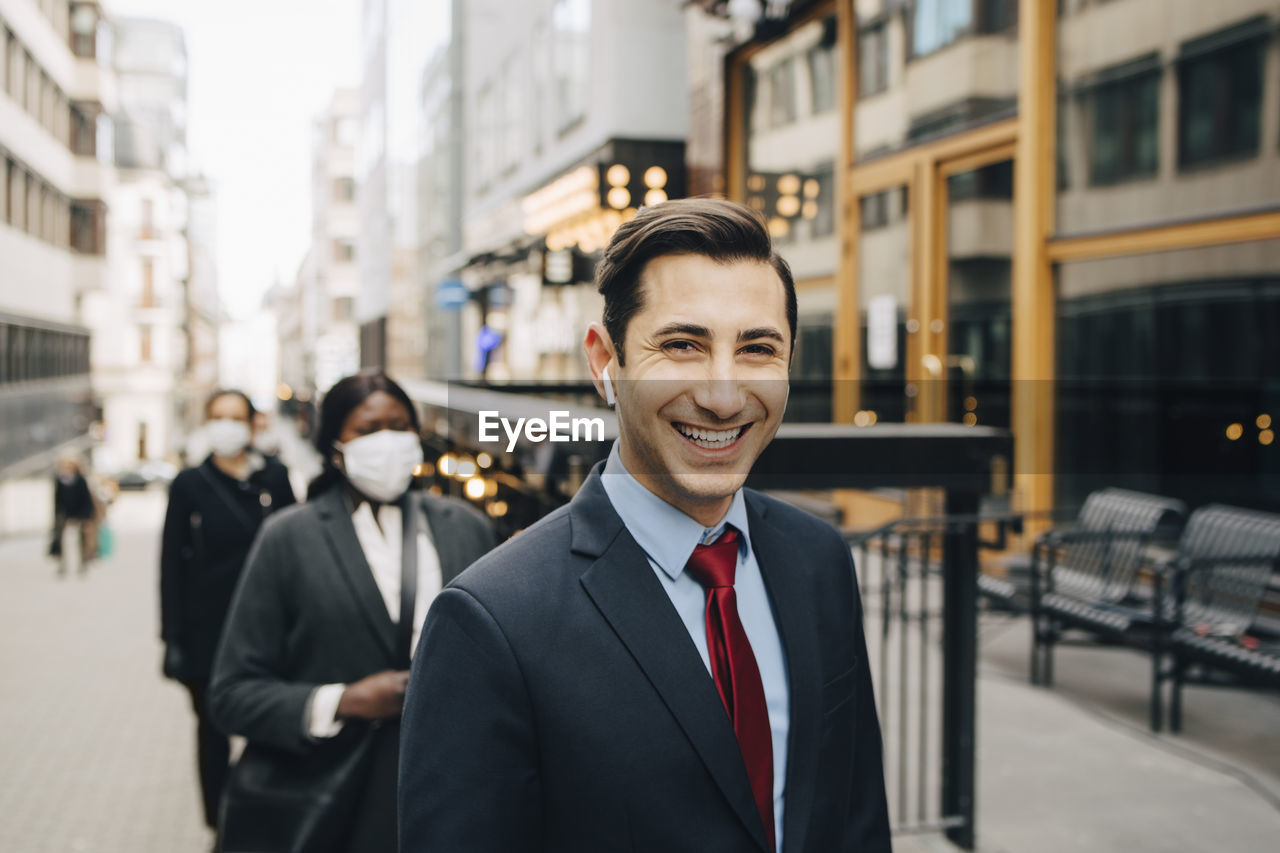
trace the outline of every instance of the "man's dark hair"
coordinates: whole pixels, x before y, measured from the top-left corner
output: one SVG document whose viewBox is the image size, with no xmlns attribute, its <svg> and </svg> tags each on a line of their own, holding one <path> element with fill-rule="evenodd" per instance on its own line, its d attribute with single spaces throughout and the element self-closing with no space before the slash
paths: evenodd
<svg viewBox="0 0 1280 853">
<path fill-rule="evenodd" d="M 334 445 L 338 440 L 348 415 L 376 391 L 385 392 L 404 405 L 408 413 L 413 431 L 420 435 L 421 431 L 417 410 L 411 399 L 401 386 L 384 373 L 375 369 L 367 369 L 338 381 L 325 393 L 320 407 L 319 424 L 314 437 L 314 445 L 322 460 L 322 472 L 308 485 L 308 500 L 343 481 L 342 475 L 335 467 L 332 460 Z"/>
<path fill-rule="evenodd" d="M 787 319 L 794 352 L 797 321 L 797 308 L 794 281 L 788 264 L 775 252 L 764 220 L 752 210 L 734 202 L 703 198 L 668 201 L 658 205 L 641 209 L 633 219 L 621 225 L 615 233 L 596 268 L 595 280 L 598 291 L 604 298 L 603 323 L 615 347 L 619 364 L 624 364 L 624 337 L 630 319 L 643 307 L 640 278 L 647 263 L 656 257 L 685 254 L 701 255 L 720 263 L 757 261 L 771 265 L 784 285 Z"/>
<path fill-rule="evenodd" d="M 215 401 L 225 396 L 233 396 L 238 397 L 245 402 L 249 421 L 252 422 L 257 411 L 250 398 L 245 392 L 237 389 L 224 388 L 216 390 L 206 399 L 205 408 L 205 416 L 207 419 Z"/>
</svg>

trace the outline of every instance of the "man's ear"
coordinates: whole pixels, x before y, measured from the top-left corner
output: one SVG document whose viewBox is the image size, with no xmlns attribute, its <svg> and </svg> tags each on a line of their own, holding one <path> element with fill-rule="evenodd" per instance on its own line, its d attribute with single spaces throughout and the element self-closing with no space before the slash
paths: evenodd
<svg viewBox="0 0 1280 853">
<path fill-rule="evenodd" d="M 611 405 L 612 394 L 606 394 L 604 388 L 604 373 L 606 368 L 610 368 L 611 378 L 616 383 L 618 369 L 612 340 L 601 323 L 595 322 L 588 327 L 584 340 L 584 348 L 593 382 L 598 393 Z"/>
</svg>

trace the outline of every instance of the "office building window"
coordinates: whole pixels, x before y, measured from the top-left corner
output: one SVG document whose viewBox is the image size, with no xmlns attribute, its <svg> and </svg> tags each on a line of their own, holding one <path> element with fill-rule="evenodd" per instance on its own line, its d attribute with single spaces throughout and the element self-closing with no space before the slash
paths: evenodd
<svg viewBox="0 0 1280 853">
<path fill-rule="evenodd" d="M 1267 40 L 1258 37 L 1234 41 L 1207 51 L 1204 46 L 1223 41 L 1223 36 L 1210 36 L 1184 46 L 1178 68 L 1179 110 L 1178 127 L 1179 165 L 1185 167 L 1256 154 L 1259 146 L 1263 69 Z"/>
<path fill-rule="evenodd" d="M 823 21 L 821 40 L 807 51 L 807 65 L 810 81 L 812 102 L 811 107 L 814 114 L 836 109 L 838 63 L 836 51 L 837 35 L 835 17 L 830 17 Z"/>
<path fill-rule="evenodd" d="M 796 118 L 796 96 L 795 65 L 793 57 L 788 57 L 771 68 L 767 73 L 769 93 L 769 124 L 773 127 L 783 126 L 794 122 Z"/>
<path fill-rule="evenodd" d="M 354 322 L 354 297 L 346 296 L 335 298 L 332 303 L 333 313 L 333 321 L 336 323 L 350 323 Z"/>
<path fill-rule="evenodd" d="M 1095 185 L 1108 184 L 1132 178 L 1154 175 L 1158 171 L 1159 95 L 1161 72 L 1154 56 L 1139 72 L 1101 83 L 1086 94 L 1091 132 L 1090 139 L 1090 182 Z"/>
<path fill-rule="evenodd" d="M 970 31 L 973 23 L 973 0 L 917 0 L 911 15 L 911 54 L 918 57 L 931 53 L 955 41 Z"/>
<path fill-rule="evenodd" d="M 140 307 L 147 308 L 155 307 L 155 283 L 154 262 L 151 258 L 142 259 L 142 281 L 140 301 Z"/>
<path fill-rule="evenodd" d="M 858 55 L 858 88 L 860 96 L 870 96 L 886 90 L 888 86 L 888 51 L 887 28 L 884 20 L 864 27 L 859 32 Z"/>
<path fill-rule="evenodd" d="M 143 363 L 151 363 L 153 354 L 152 349 L 152 330 L 150 326 L 139 326 L 139 360 Z"/>
<path fill-rule="evenodd" d="M 333 241 L 333 257 L 336 262 L 343 263 L 349 263 L 355 261 L 356 248 L 354 240 L 346 238 L 338 238 Z"/>
<path fill-rule="evenodd" d="M 557 131 L 563 133 L 586 114 L 589 98 L 591 7 L 591 0 L 556 0 L 552 15 L 553 36 L 555 47 L 552 53 L 557 122 Z"/>
<path fill-rule="evenodd" d="M 92 200 L 72 201 L 70 208 L 71 231 L 70 240 L 72 249 L 83 254 L 102 255 L 105 251 L 105 222 L 106 206 L 100 201 Z"/>
<path fill-rule="evenodd" d="M 334 179 L 333 184 L 333 199 L 338 202 L 350 202 L 355 199 L 356 189 L 355 181 L 353 177 L 345 176 Z"/>
</svg>

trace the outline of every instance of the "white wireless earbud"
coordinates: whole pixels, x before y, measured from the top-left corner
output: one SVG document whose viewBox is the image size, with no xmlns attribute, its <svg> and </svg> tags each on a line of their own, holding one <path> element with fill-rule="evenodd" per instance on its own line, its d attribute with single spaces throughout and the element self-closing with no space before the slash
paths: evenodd
<svg viewBox="0 0 1280 853">
<path fill-rule="evenodd" d="M 612 408 L 616 403 L 616 395 L 606 367 L 602 371 L 602 381 L 606 404 Z"/>
</svg>

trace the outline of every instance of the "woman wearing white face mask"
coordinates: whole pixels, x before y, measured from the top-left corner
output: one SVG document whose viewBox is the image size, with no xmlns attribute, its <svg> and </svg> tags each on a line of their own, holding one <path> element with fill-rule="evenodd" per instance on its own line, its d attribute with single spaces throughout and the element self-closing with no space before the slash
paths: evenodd
<svg viewBox="0 0 1280 853">
<path fill-rule="evenodd" d="M 486 517 L 462 502 L 430 496 L 410 488 L 422 455 L 416 411 L 404 390 L 382 373 L 364 373 L 341 380 L 324 395 L 315 442 L 324 460 L 324 471 L 310 486 L 307 502 L 266 524 L 244 573 L 214 669 L 209 706 L 224 731 L 245 736 L 249 744 L 230 780 L 219 828 L 223 853 L 280 851 L 395 853 L 399 723 L 410 659 L 426 612 L 436 592 L 495 544 Z"/>
<path fill-rule="evenodd" d="M 250 450 L 254 409 L 247 395 L 237 390 L 216 391 L 206 403 L 206 421 L 197 442 L 211 451 L 203 463 L 180 472 L 171 485 L 161 550 L 161 623 L 165 645 L 164 674 L 187 687 L 197 718 L 198 764 L 206 824 L 214 826 L 228 768 L 229 741 L 210 724 L 206 710 L 206 695 L 214 656 L 236 584 L 258 530 L 270 512 L 296 502 L 284 465 L 266 460 Z"/>
</svg>

